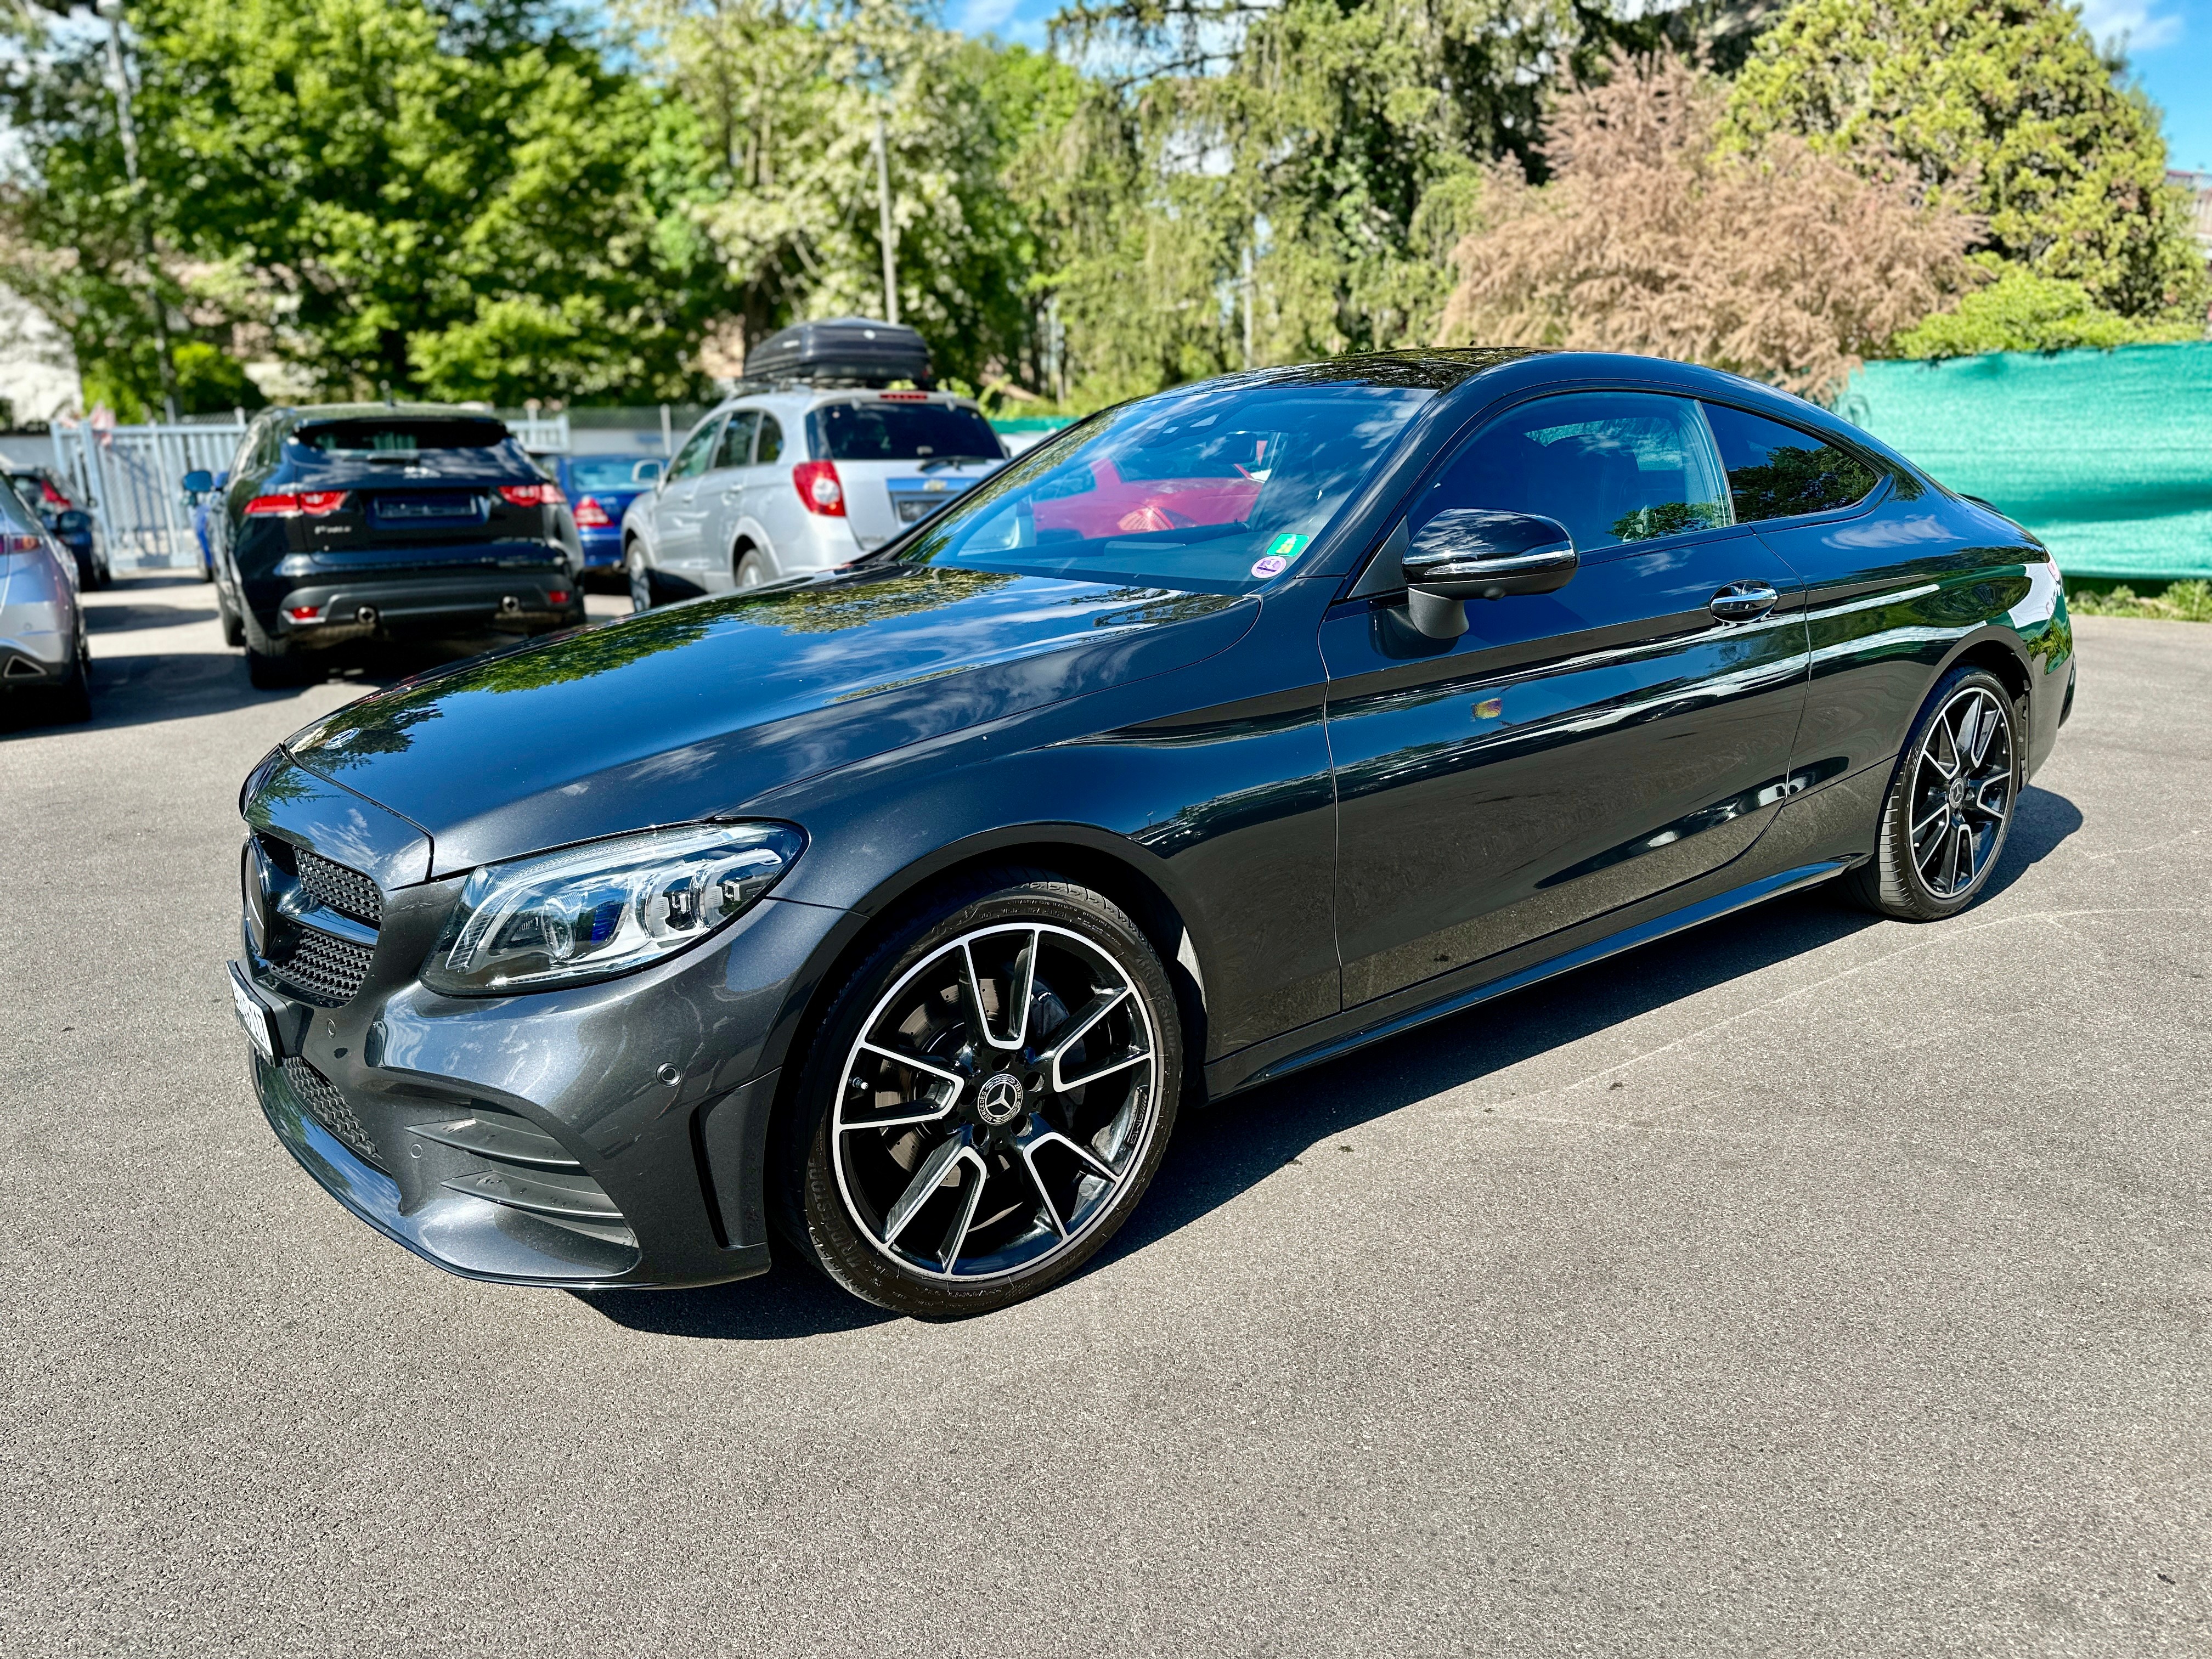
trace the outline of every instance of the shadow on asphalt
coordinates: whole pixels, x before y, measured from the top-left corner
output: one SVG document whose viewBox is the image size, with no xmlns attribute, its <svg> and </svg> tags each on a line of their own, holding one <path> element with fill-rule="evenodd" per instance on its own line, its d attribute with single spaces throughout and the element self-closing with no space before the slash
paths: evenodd
<svg viewBox="0 0 2212 1659">
<path fill-rule="evenodd" d="M 125 576 L 104 592 L 86 595 L 87 629 L 94 637 L 91 685 L 94 717 L 80 726 L 58 722 L 45 705 L 27 700 L 12 709 L 0 703 L 0 735 L 102 730 L 228 713 L 254 705 L 298 700 L 304 688 L 258 690 L 249 682 L 242 651 L 225 649 L 105 654 L 100 641 L 111 635 L 210 623 L 217 613 L 212 604 L 196 606 L 141 601 L 141 595 L 179 587 L 211 600 L 214 590 L 189 574 Z M 508 635 L 344 648 L 333 652 L 326 680 L 359 696 L 514 641 Z"/>
<path fill-rule="evenodd" d="M 1403 1107 L 1602 1031 L 1654 1010 L 1849 937 L 1881 921 L 1828 887 L 1792 896 L 1643 947 L 1622 958 L 1633 970 L 1570 974 L 1183 1117 L 1158 1176 L 1130 1220 L 1084 1272 L 1142 1249 L 1212 1212 L 1307 1152 Z M 846 1296 L 778 1245 L 778 1267 L 767 1277 L 707 1289 L 578 1293 L 588 1305 L 629 1328 L 715 1340 L 778 1340 L 870 1325 L 895 1316 Z M 2067 798 L 2032 786 L 2021 797 L 2013 831 L 1985 897 L 2002 892 L 2081 826 L 2082 815 Z"/>
</svg>

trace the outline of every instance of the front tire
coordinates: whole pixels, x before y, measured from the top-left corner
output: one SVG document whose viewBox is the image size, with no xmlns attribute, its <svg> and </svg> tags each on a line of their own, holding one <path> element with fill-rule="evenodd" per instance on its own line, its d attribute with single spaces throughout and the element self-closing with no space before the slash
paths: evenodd
<svg viewBox="0 0 2212 1659">
<path fill-rule="evenodd" d="M 1894 920 L 1936 921 L 1966 909 L 1984 891 L 2007 838 L 2023 776 L 2019 716 L 2008 689 L 1986 670 L 1962 666 L 1943 678 L 1916 720 L 1882 809 L 1875 856 L 1846 878 L 1849 893 L 1863 906 Z"/>
<path fill-rule="evenodd" d="M 1037 1294 L 1080 1268 L 1127 1219 L 1158 1168 L 1176 1119 L 1183 1056 L 1176 1002 L 1158 954 L 1127 915 L 1103 896 L 1042 872 L 986 873 L 916 910 L 855 968 L 835 995 L 803 1066 L 793 1112 L 778 1139 L 780 1229 L 831 1279 L 860 1298 L 902 1314 L 936 1318 L 988 1311 Z"/>
</svg>

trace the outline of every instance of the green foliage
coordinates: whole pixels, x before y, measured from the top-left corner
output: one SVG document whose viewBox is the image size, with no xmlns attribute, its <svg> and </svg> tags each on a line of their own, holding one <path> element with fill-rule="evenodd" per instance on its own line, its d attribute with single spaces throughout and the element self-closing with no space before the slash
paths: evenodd
<svg viewBox="0 0 2212 1659">
<path fill-rule="evenodd" d="M 2043 276 L 2019 265 L 1998 266 L 1995 282 L 1967 295 L 1954 310 L 1933 315 L 1892 342 L 1891 355 L 1907 359 L 1942 359 L 2003 351 L 2048 353 L 2078 348 L 2109 349 L 2126 345 L 2199 338 L 2203 330 L 2192 321 L 2142 321 L 2100 307 L 2080 282 Z"/>
<path fill-rule="evenodd" d="M 2139 595 L 2132 586 L 2120 582 L 2107 588 L 2083 586 L 2069 580 L 2066 602 L 2075 614 L 2204 623 L 2212 623 L 2212 581 L 2193 580 L 2169 582 L 2160 593 Z"/>
<path fill-rule="evenodd" d="M 1754 50 L 1736 82 L 1729 106 L 1730 132 L 1739 143 L 1778 131 L 1796 132 L 1875 177 L 1899 168 L 1937 200 L 1984 217 L 1990 249 L 2039 276 L 2079 283 L 2101 307 L 2136 319 L 2181 311 L 2202 317 L 2207 294 L 2204 263 L 2190 234 L 2182 194 L 2164 183 L 2165 152 L 2155 112 L 2140 95 L 2120 87 L 2073 8 L 2057 0 L 1798 0 Z"/>
<path fill-rule="evenodd" d="M 175 324 L 253 335 L 331 393 L 393 392 L 450 398 L 678 396 L 695 386 L 684 360 L 724 296 L 705 248 L 645 165 L 665 146 L 653 94 L 565 32 L 550 0 L 448 12 L 410 0 L 141 0 L 131 9 L 145 190 L 132 201 L 94 39 L 25 60 L 0 90 L 0 107 L 23 137 L 23 167 L 6 206 L 17 241 L 31 252 L 0 275 L 28 291 L 69 327 L 85 366 L 149 398 L 158 381 L 146 331 L 133 215 L 145 217 L 166 255 L 159 279 Z"/>
<path fill-rule="evenodd" d="M 252 410 L 265 406 L 266 398 L 245 372 L 244 367 L 210 342 L 193 339 L 176 343 L 172 352 L 180 412 L 188 415 L 218 414 L 240 409 Z"/>
<path fill-rule="evenodd" d="M 976 386 L 1040 385 L 1041 305 L 1030 280 L 1045 258 L 1031 222 L 1006 181 L 1017 155 L 1038 131 L 1060 123 L 1074 105 L 1079 76 L 1063 63 L 1027 51 L 968 40 L 936 27 L 929 12 L 909 0 L 621 0 L 617 11 L 635 37 L 650 74 L 695 136 L 692 161 L 681 191 L 727 283 L 737 329 L 726 351 L 794 319 L 856 313 L 884 314 L 874 137 L 878 117 L 885 123 L 896 236 L 900 318 L 928 337 L 939 374 Z"/>
</svg>

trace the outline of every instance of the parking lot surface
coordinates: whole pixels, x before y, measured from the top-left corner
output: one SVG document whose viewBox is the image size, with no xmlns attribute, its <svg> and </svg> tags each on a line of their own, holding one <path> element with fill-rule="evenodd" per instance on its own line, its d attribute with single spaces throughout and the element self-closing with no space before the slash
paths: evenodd
<svg viewBox="0 0 2212 1659">
<path fill-rule="evenodd" d="M 222 966 L 237 947 L 237 786 L 265 749 L 362 684 L 257 694 L 217 635 L 211 589 L 150 576 L 93 597 L 95 722 L 0 737 L 0 1310 L 9 1370 L 0 1423 L 0 1650 L 11 1653 L 1004 1654 L 2202 1654 L 2212 1650 L 2212 1429 L 2206 1142 L 2212 1077 L 2212 627 L 2084 618 L 2077 713 L 2022 807 L 1990 896 L 1959 920 L 1925 927 L 1872 920 L 1816 893 L 1725 921 L 1189 1117 L 1138 1216 L 1089 1271 L 1040 1301 L 961 1324 L 881 1318 L 794 1266 L 715 1291 L 581 1295 L 477 1285 L 441 1274 L 345 1216 L 277 1146 L 252 1101 Z"/>
</svg>

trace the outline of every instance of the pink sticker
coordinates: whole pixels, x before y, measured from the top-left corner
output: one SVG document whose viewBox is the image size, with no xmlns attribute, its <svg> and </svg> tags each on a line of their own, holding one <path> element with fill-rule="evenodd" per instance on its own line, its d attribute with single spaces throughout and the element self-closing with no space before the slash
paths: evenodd
<svg viewBox="0 0 2212 1659">
<path fill-rule="evenodd" d="M 1254 563 L 1250 569 L 1250 574 L 1255 578 L 1265 579 L 1279 574 L 1286 568 L 1289 562 L 1284 557 L 1270 555 L 1261 558 Z"/>
</svg>

